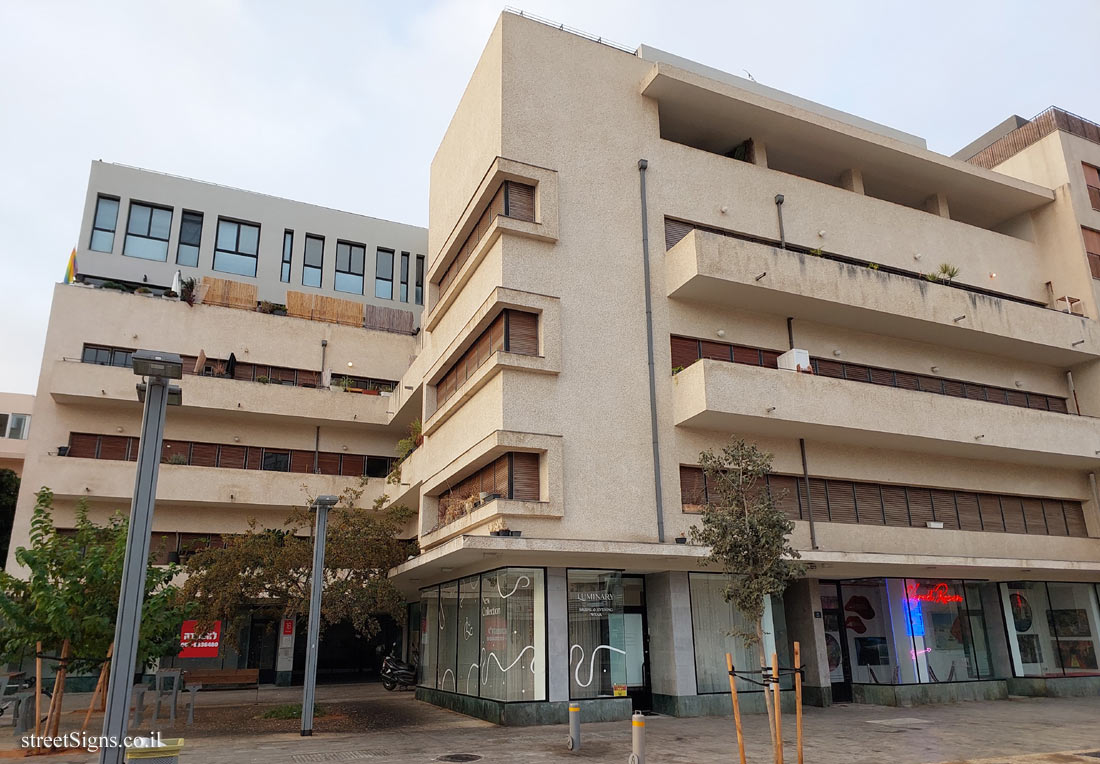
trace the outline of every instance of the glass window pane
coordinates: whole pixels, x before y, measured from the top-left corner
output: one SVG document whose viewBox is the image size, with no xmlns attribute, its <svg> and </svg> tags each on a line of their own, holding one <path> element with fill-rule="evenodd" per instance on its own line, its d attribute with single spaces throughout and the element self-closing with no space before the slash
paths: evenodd
<svg viewBox="0 0 1100 764">
<path fill-rule="evenodd" d="M 729 678 L 725 662 L 725 654 L 730 652 L 735 669 L 755 670 L 760 662 L 755 648 L 746 648 L 743 640 L 730 634 L 752 630 L 753 626 L 725 598 L 724 593 L 729 579 L 722 574 L 689 573 L 689 582 L 695 653 L 697 689 L 699 693 L 729 692 Z M 737 679 L 738 691 L 755 692 L 761 688 L 742 679 Z M 765 629 L 771 628 L 766 622 Z"/>
<path fill-rule="evenodd" d="M 213 269 L 218 271 L 252 277 L 256 276 L 256 258 L 249 256 L 220 251 L 216 251 L 214 256 Z"/>
<path fill-rule="evenodd" d="M 290 278 L 290 262 L 284 262 L 281 266 L 281 273 L 280 277 L 282 282 L 289 282 Z"/>
<path fill-rule="evenodd" d="M 167 240 L 170 235 L 172 212 L 169 210 L 154 208 L 151 212 L 150 230 L 149 232 L 150 236 L 161 239 Z"/>
<path fill-rule="evenodd" d="M 97 206 L 94 223 L 94 227 L 100 229 L 113 232 L 116 226 L 119 203 L 117 200 L 101 197 L 97 200 Z"/>
<path fill-rule="evenodd" d="M 480 688 L 481 697 L 505 701 L 539 701 L 546 699 L 546 677 L 545 656 L 546 646 L 544 573 L 541 569 L 508 568 L 481 575 L 482 602 Z"/>
<path fill-rule="evenodd" d="M 1088 584 L 1050 582 L 1046 584 L 1049 598 L 1049 607 L 1045 615 L 1053 636 L 1052 651 L 1066 676 L 1082 676 L 1100 673 L 1096 656 L 1100 650 L 1097 639 L 1100 634 L 1100 614 L 1097 610 L 1097 600 Z"/>
<path fill-rule="evenodd" d="M 335 272 L 334 286 L 335 290 L 355 294 L 362 294 L 363 290 L 363 276 L 339 272 Z"/>
<path fill-rule="evenodd" d="M 289 471 L 289 465 L 290 457 L 289 452 L 274 452 L 265 450 L 263 454 L 262 463 L 262 469 L 272 471 Z"/>
<path fill-rule="evenodd" d="M 197 267 L 199 254 L 199 247 L 181 243 L 179 247 L 177 258 L 177 264 L 184 266 Z"/>
<path fill-rule="evenodd" d="M 240 224 L 239 228 L 240 232 L 238 250 L 241 254 L 257 255 L 258 247 L 259 227 L 254 225 Z"/>
<path fill-rule="evenodd" d="M 284 232 L 283 255 L 283 261 L 289 263 L 292 258 L 293 232 L 288 231 Z"/>
<path fill-rule="evenodd" d="M 202 216 L 191 213 L 184 213 L 181 220 L 180 243 L 196 246 L 200 244 L 202 225 Z"/>
<path fill-rule="evenodd" d="M 19 439 L 26 439 L 27 435 L 30 416 L 23 414 L 12 414 L 10 417 L 10 422 L 8 434 L 8 438 Z"/>
<path fill-rule="evenodd" d="M 908 659 L 913 640 L 906 632 L 904 616 L 899 609 L 904 601 L 904 582 L 900 579 L 891 579 L 894 585 L 894 595 L 899 607 L 898 628 L 891 628 L 891 613 L 887 604 L 887 581 L 873 580 L 844 582 L 840 589 L 840 602 L 851 666 L 852 681 L 856 683 L 878 684 L 917 683 L 916 673 L 912 662 L 908 663 L 908 675 L 903 681 L 898 657 L 899 652 Z"/>
<path fill-rule="evenodd" d="M 323 239 L 311 236 L 307 236 L 305 242 L 305 252 L 304 263 L 309 266 L 320 268 L 323 263 Z"/>
<path fill-rule="evenodd" d="M 616 692 L 625 693 L 626 686 L 625 639 L 623 616 L 623 595 L 621 573 L 614 571 L 569 570 L 567 575 L 568 597 L 568 622 L 570 699 L 580 699 L 616 696 Z"/>
<path fill-rule="evenodd" d="M 339 271 L 346 271 L 349 269 L 350 255 L 350 247 L 348 244 L 338 241 L 336 249 L 336 269 Z"/>
<path fill-rule="evenodd" d="M 219 220 L 217 232 L 216 247 L 223 250 L 235 251 L 237 244 L 237 224 L 230 221 Z"/>
<path fill-rule="evenodd" d="M 458 639 L 459 632 L 458 623 L 458 581 L 453 581 L 440 586 L 439 620 L 439 638 L 437 678 L 437 689 L 458 692 L 456 675 Z"/>
<path fill-rule="evenodd" d="M 321 284 L 321 272 L 320 268 L 305 266 L 303 269 L 303 285 L 306 286 L 319 288 Z"/>
<path fill-rule="evenodd" d="M 143 259 L 163 261 L 167 260 L 168 241 L 127 234 L 124 244 L 124 255 Z"/>
<path fill-rule="evenodd" d="M 380 278 L 392 279 L 393 271 L 393 252 L 378 249 L 376 256 L 376 276 Z"/>
<path fill-rule="evenodd" d="M 474 576 L 460 580 L 459 585 L 458 616 L 458 639 L 456 669 L 457 691 L 463 694 L 477 696 L 479 686 L 479 675 L 477 670 L 479 666 L 480 602 L 480 576 Z"/>
<path fill-rule="evenodd" d="M 392 299 L 392 281 L 376 278 L 375 295 L 376 298 L 385 299 Z"/>
<path fill-rule="evenodd" d="M 437 679 L 437 652 L 439 644 L 440 613 L 439 604 L 439 590 L 437 586 L 421 591 L 421 602 L 420 611 L 421 617 L 419 659 L 418 669 L 420 686 L 435 688 Z"/>
<path fill-rule="evenodd" d="M 7 414 L 0 414 L 0 437 L 6 437 L 7 430 L 8 416 Z"/>
<path fill-rule="evenodd" d="M 127 232 L 136 234 L 145 235 L 148 233 L 151 212 L 151 208 L 144 205 L 136 204 L 131 204 L 130 213 L 128 223 Z"/>
<path fill-rule="evenodd" d="M 350 270 L 355 273 L 362 275 L 364 272 L 365 248 L 361 246 L 353 246 L 351 249 L 351 257 Z"/>
<path fill-rule="evenodd" d="M 110 253 L 113 249 L 114 233 L 108 232 L 93 230 L 91 238 L 90 247 L 94 251 Z"/>
</svg>

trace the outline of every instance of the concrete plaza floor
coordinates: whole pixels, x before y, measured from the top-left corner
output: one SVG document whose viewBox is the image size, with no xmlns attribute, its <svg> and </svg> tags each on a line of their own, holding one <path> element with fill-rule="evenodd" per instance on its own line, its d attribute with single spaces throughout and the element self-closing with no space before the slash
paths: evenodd
<svg viewBox="0 0 1100 764">
<path fill-rule="evenodd" d="M 186 728 L 180 721 L 173 730 L 162 720 L 159 726 L 166 737 L 183 736 L 187 741 L 180 762 L 290 764 L 354 761 L 408 764 L 433 762 L 448 754 L 474 754 L 487 764 L 537 764 L 573 761 L 626 763 L 630 750 L 631 731 L 629 721 L 583 725 L 581 752 L 573 755 L 566 750 L 566 727 L 502 728 L 415 701 L 411 692 L 386 693 L 379 685 L 320 686 L 317 701 L 335 713 L 317 720 L 315 736 L 302 738 L 293 719 L 273 731 L 267 720 L 252 722 L 267 706 L 300 701 L 300 688 L 199 694 L 196 726 Z M 1038 764 L 1047 762 L 1100 764 L 1100 698 L 1023 699 L 903 708 L 839 704 L 829 709 L 805 709 L 805 761 L 809 764 Z M 648 758 L 652 764 L 704 764 L 738 761 L 732 718 L 647 718 Z M 744 717 L 750 764 L 771 762 L 766 717 L 755 715 Z M 784 715 L 785 762 L 794 763 L 794 715 Z M 66 753 L 39 759 L 50 762 L 95 762 L 99 756 L 87 753 Z M 16 755 L 17 742 L 6 728 L 0 728 L 0 759 Z M 66 705 L 78 725 L 88 696 L 72 695 Z M 324 731 L 345 729 L 351 720 L 354 731 Z"/>
</svg>

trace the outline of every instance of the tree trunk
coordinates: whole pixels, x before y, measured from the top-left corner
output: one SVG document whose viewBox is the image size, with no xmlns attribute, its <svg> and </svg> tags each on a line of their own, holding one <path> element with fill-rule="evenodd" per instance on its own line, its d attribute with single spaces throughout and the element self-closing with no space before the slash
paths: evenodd
<svg viewBox="0 0 1100 764">
<path fill-rule="evenodd" d="M 762 618 L 757 618 L 755 624 L 759 660 L 761 668 L 761 680 L 764 684 L 764 698 L 767 711 L 773 754 L 773 760 L 777 759 L 777 745 L 774 712 L 774 702 L 772 685 L 766 681 L 770 676 L 770 671 L 766 654 Z"/>
<path fill-rule="evenodd" d="M 53 696 L 50 707 L 50 714 L 46 724 L 46 734 L 50 736 L 57 736 L 62 713 L 62 706 L 65 680 L 67 672 L 67 666 L 70 655 L 71 643 L 67 638 L 63 643 L 54 685 Z"/>
</svg>

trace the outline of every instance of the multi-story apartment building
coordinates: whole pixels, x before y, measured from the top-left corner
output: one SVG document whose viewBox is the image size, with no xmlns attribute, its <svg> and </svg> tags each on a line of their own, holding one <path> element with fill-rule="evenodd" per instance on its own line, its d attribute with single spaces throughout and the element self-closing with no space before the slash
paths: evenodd
<svg viewBox="0 0 1100 764">
<path fill-rule="evenodd" d="M 182 406 L 169 408 L 154 523 L 153 561 L 184 558 L 200 545 L 220 543 L 221 536 L 243 531 L 252 518 L 269 527 L 281 527 L 288 510 L 320 494 L 341 494 L 368 477 L 360 503 L 369 508 L 380 494 L 395 457 L 394 443 L 407 431 L 410 416 L 393 417 L 393 389 L 416 352 L 427 242 L 425 229 L 152 172 L 95 161 L 91 173 L 77 253 L 79 282 L 55 287 L 11 548 L 25 544 L 36 491 L 43 485 L 53 490 L 56 524 L 65 528 L 79 499 L 87 499 L 94 520 L 129 509 L 141 416 L 129 354 L 138 348 L 175 352 L 183 357 Z M 261 668 L 261 681 L 290 681 L 295 648 L 300 669 L 305 643 L 254 619 L 246 622 L 241 655 L 223 649 L 217 665 Z M 353 671 L 359 664 L 350 629 L 335 628 L 321 667 Z M 172 296 L 174 280 L 187 295 Z"/>
<path fill-rule="evenodd" d="M 0 393 L 0 468 L 14 471 L 17 475 L 21 475 L 26 451 L 26 441 L 29 435 L 34 401 L 34 395 L 12 393 Z"/>
<path fill-rule="evenodd" d="M 1100 688 L 1100 540 L 1095 472 L 1100 462 L 1100 272 L 1097 126 L 1069 117 L 1006 125 L 957 159 L 930 152 L 923 140 L 644 46 L 632 52 L 506 12 L 494 30 L 432 163 L 424 346 L 397 389 L 396 412 L 423 416 L 424 442 L 402 465 L 400 501 L 419 507 L 420 554 L 392 574 L 416 606 L 410 643 L 419 647 L 421 698 L 510 724 L 565 719 L 567 702 L 582 702 L 590 719 L 625 716 L 633 706 L 686 715 L 727 711 L 726 651 L 742 669 L 757 661 L 730 633 L 741 621 L 722 597 L 724 578 L 699 566 L 706 550 L 677 540 L 696 521 L 707 491 L 698 454 L 741 436 L 774 454 L 771 495 L 794 522 L 793 542 L 809 567 L 806 577 L 769 604 L 766 646 L 790 666 L 790 643 L 801 642 L 809 702 L 855 701 L 893 704 L 1025 694 L 1096 693 Z"/>
</svg>

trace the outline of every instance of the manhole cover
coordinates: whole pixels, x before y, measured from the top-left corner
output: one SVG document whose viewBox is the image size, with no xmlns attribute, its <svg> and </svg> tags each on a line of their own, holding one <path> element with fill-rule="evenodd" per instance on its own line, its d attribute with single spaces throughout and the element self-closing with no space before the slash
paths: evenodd
<svg viewBox="0 0 1100 764">
<path fill-rule="evenodd" d="M 459 753 L 454 754 L 449 754 L 438 757 L 435 761 L 444 762 L 473 762 L 482 759 L 482 756 L 473 754 Z"/>
</svg>

